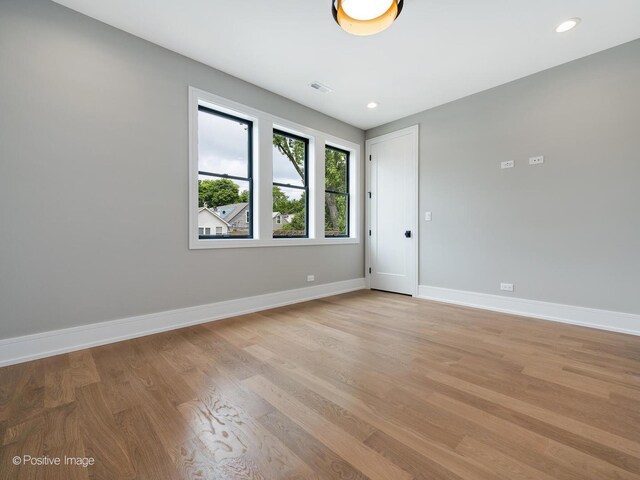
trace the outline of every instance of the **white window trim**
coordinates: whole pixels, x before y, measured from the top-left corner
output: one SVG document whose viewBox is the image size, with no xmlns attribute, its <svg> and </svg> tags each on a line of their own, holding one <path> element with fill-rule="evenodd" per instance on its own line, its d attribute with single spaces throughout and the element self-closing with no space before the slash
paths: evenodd
<svg viewBox="0 0 640 480">
<path fill-rule="evenodd" d="M 193 87 L 189 87 L 189 249 L 202 249 L 289 246 L 355 244 L 361 242 L 362 202 L 361 179 L 363 165 L 360 145 L 334 136 L 278 117 Z M 253 214 L 251 218 L 253 225 L 253 239 L 200 239 L 198 233 L 198 104 L 203 104 L 212 108 L 253 122 Z M 273 238 L 272 199 L 273 132 L 274 128 L 309 138 L 309 238 Z M 333 146 L 350 152 L 350 237 L 324 237 L 324 163 L 326 146 Z"/>
</svg>

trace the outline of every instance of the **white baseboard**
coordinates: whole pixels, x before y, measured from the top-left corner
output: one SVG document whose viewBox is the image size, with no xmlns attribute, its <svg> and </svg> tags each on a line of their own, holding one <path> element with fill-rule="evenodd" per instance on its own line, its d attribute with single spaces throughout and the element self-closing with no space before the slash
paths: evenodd
<svg viewBox="0 0 640 480">
<path fill-rule="evenodd" d="M 133 338 L 226 318 L 357 290 L 365 289 L 365 278 L 355 279 L 244 298 L 132 317 L 0 340 L 0 367 Z"/>
<path fill-rule="evenodd" d="M 506 313 L 571 324 L 634 335 L 640 335 L 640 315 L 560 304 L 473 292 L 421 285 L 419 289 L 418 298 Z"/>
</svg>

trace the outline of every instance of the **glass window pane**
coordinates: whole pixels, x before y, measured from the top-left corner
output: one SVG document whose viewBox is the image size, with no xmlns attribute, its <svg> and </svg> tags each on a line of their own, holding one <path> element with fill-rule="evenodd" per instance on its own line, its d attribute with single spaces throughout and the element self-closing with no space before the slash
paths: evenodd
<svg viewBox="0 0 640 480">
<path fill-rule="evenodd" d="M 348 196 L 343 194 L 325 193 L 325 236 L 329 237 L 334 236 L 348 236 Z"/>
<path fill-rule="evenodd" d="M 198 223 L 199 227 L 209 228 L 219 236 L 225 237 L 242 236 L 250 236 L 251 212 L 249 206 L 249 182 L 209 176 L 200 175 L 198 180 L 199 188 L 199 202 Z"/>
<path fill-rule="evenodd" d="M 273 237 L 289 237 L 293 236 L 304 237 L 307 235 L 306 226 L 306 206 L 305 191 L 301 189 L 273 186 L 273 208 L 272 213 Z"/>
<path fill-rule="evenodd" d="M 347 179 L 348 153 L 342 152 L 328 148 L 325 149 L 325 190 L 337 191 L 338 192 L 348 192 Z"/>
<path fill-rule="evenodd" d="M 245 178 L 249 178 L 249 128 L 248 124 L 204 111 L 198 111 L 198 169 L 205 172 L 230 175 Z"/>
<path fill-rule="evenodd" d="M 305 186 L 305 157 L 307 142 L 282 135 L 278 133 L 274 133 L 273 142 L 273 182 L 288 185 Z"/>
</svg>

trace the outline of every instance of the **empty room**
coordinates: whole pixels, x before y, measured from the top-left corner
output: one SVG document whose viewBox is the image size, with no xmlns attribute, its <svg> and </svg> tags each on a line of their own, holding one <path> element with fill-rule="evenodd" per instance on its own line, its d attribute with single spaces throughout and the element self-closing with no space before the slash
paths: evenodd
<svg viewBox="0 0 640 480">
<path fill-rule="evenodd" d="M 36 479 L 245 480 L 640 480 L 640 1 L 631 0 L 0 0 L 0 480 Z"/>
</svg>

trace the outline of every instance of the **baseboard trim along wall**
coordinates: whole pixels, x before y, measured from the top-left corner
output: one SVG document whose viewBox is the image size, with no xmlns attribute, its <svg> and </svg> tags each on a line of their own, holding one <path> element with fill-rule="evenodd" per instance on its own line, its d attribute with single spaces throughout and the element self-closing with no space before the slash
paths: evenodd
<svg viewBox="0 0 640 480">
<path fill-rule="evenodd" d="M 539 301 L 458 290 L 421 285 L 419 289 L 418 298 L 511 314 L 577 325 L 627 334 L 640 335 L 640 315 Z"/>
<path fill-rule="evenodd" d="M 238 299 L 115 320 L 0 340 L 0 367 L 138 337 L 250 313 L 362 289 L 366 287 L 365 278 L 355 279 Z"/>
</svg>

